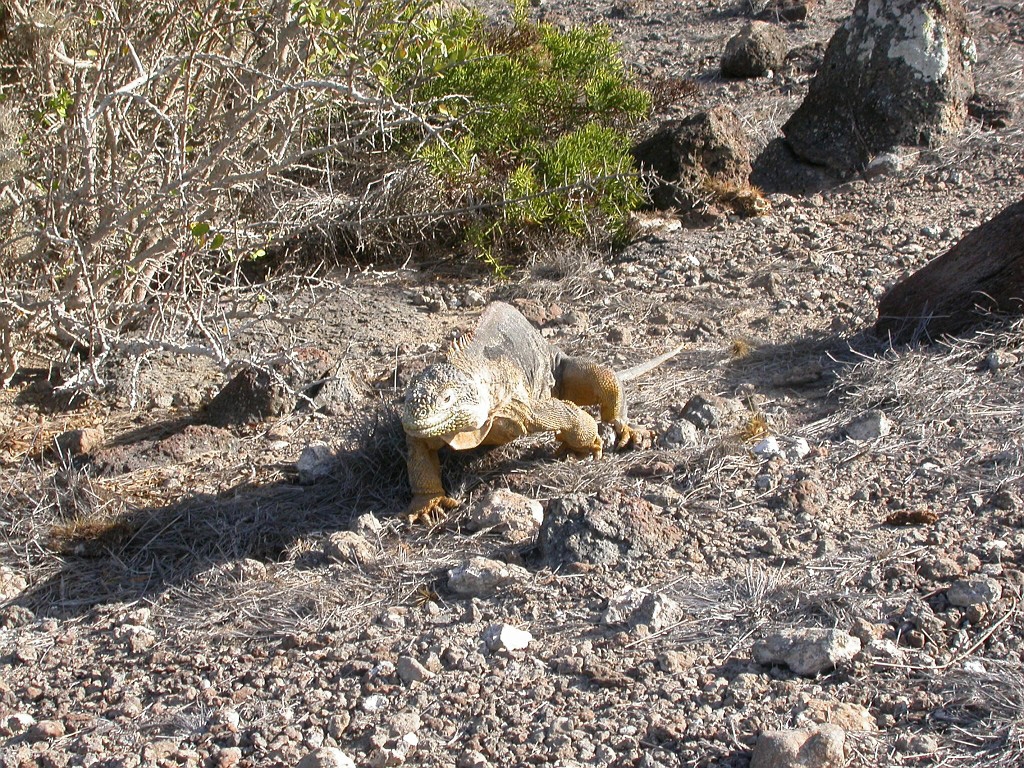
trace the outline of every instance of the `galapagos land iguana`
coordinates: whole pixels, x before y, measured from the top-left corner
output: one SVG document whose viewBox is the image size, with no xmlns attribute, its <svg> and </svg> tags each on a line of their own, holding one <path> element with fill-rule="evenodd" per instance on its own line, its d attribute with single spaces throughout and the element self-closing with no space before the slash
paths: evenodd
<svg viewBox="0 0 1024 768">
<path fill-rule="evenodd" d="M 578 406 L 599 405 L 601 420 L 614 426 L 617 447 L 642 444 L 650 439 L 649 431 L 628 426 L 622 383 L 641 376 L 678 353 L 682 345 L 654 359 L 618 373 L 590 359 L 570 356 L 546 341 L 539 331 L 513 306 L 495 301 L 484 310 L 474 331 L 452 342 L 442 361 L 429 366 L 414 378 L 406 393 L 402 419 L 408 447 L 408 472 L 413 494 L 407 517 L 412 522 L 459 505 L 444 493 L 437 450 L 445 444 L 460 451 L 482 445 L 501 445 L 530 433 L 553 431 L 561 444 L 576 454 L 601 457 L 603 447 L 595 418 Z"/>
</svg>

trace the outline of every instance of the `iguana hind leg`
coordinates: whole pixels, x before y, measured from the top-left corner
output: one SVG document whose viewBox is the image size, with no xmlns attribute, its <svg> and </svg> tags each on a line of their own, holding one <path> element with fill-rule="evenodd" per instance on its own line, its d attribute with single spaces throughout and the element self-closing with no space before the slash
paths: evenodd
<svg viewBox="0 0 1024 768">
<path fill-rule="evenodd" d="M 628 424 L 622 384 L 612 369 L 586 358 L 565 356 L 560 362 L 556 371 L 556 384 L 555 397 L 581 405 L 598 405 L 602 421 L 612 424 L 616 435 L 616 448 L 622 448 L 629 445 L 637 447 L 649 447 L 653 436 L 649 430 L 634 428 Z"/>
<path fill-rule="evenodd" d="M 425 439 L 407 436 L 407 445 L 408 451 L 407 462 L 408 472 L 413 498 L 407 511 L 407 520 L 411 525 L 423 519 L 429 521 L 442 512 L 453 509 L 460 503 L 445 494 L 442 484 L 438 448 Z"/>
<path fill-rule="evenodd" d="M 553 431 L 556 438 L 567 448 L 574 453 L 600 458 L 602 454 L 602 443 L 595 420 L 590 415 L 571 402 L 559 399 L 545 399 L 532 404 L 526 425 L 529 432 Z"/>
</svg>

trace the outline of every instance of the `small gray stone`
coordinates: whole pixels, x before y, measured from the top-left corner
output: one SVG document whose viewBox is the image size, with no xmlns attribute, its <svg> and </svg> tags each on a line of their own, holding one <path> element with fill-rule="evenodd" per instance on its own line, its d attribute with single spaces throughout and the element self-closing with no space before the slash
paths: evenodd
<svg viewBox="0 0 1024 768">
<path fill-rule="evenodd" d="M 30 714 L 26 712 L 16 712 L 7 716 L 3 721 L 0 730 L 0 735 L 7 736 L 14 736 L 23 733 L 36 724 L 36 719 Z"/>
<path fill-rule="evenodd" d="M 811 677 L 852 659 L 861 651 L 861 641 L 843 630 L 810 628 L 783 630 L 754 644 L 752 650 L 753 660 L 762 665 L 785 665 L 798 675 Z"/>
<path fill-rule="evenodd" d="M 811 450 L 807 440 L 801 436 L 794 438 L 784 438 L 784 452 L 788 461 L 793 462 L 799 461 L 807 456 Z"/>
<path fill-rule="evenodd" d="M 380 694 L 372 694 L 363 698 L 360 703 L 360 707 L 364 712 L 373 713 L 384 710 L 388 705 L 388 701 L 386 697 Z"/>
<path fill-rule="evenodd" d="M 478 751 L 474 750 L 467 750 L 460 755 L 457 762 L 457 768 L 490 768 L 491 764 L 485 755 Z"/>
<path fill-rule="evenodd" d="M 31 742 L 43 741 L 62 738 L 66 732 L 66 728 L 62 722 L 55 720 L 43 720 L 36 723 L 29 728 L 26 734 L 26 739 Z"/>
<path fill-rule="evenodd" d="M 686 211 L 707 204 L 708 188 L 719 185 L 723 188 L 742 189 L 747 182 L 750 172 L 749 140 L 740 117 L 727 106 L 721 105 L 678 120 L 664 120 L 652 135 L 636 144 L 631 151 L 638 165 L 654 172 L 661 181 L 650 190 L 650 198 L 655 207 L 661 210 L 676 209 Z M 605 269 L 612 279 L 617 279 L 609 267 Z"/>
<path fill-rule="evenodd" d="M 356 763 L 340 749 L 333 747 L 322 747 L 307 754 L 296 764 L 296 768 L 356 768 Z"/>
<path fill-rule="evenodd" d="M 993 372 L 1007 369 L 1015 365 L 1018 361 L 1017 356 L 1012 353 L 1003 351 L 995 351 L 986 356 L 986 367 Z"/>
<path fill-rule="evenodd" d="M 248 367 L 239 372 L 206 406 L 205 421 L 213 426 L 224 427 L 260 422 L 285 415 L 293 410 L 297 400 L 280 378 L 269 370 L 253 367 Z"/>
<path fill-rule="evenodd" d="M 331 376 L 307 390 L 305 396 L 310 398 L 310 393 L 315 392 L 308 401 L 311 407 L 330 416 L 341 416 L 349 413 L 353 410 L 357 396 L 351 376 L 344 366 L 339 366 Z"/>
<path fill-rule="evenodd" d="M 353 531 L 368 540 L 372 540 L 378 538 L 384 530 L 384 526 L 373 513 L 369 512 L 358 516 L 352 526 Z"/>
<path fill-rule="evenodd" d="M 611 343 L 626 346 L 632 345 L 634 341 L 632 332 L 628 327 L 622 326 L 615 326 L 608 330 L 606 337 Z"/>
<path fill-rule="evenodd" d="M 1002 588 L 999 582 L 989 577 L 973 577 L 971 578 L 958 580 L 949 587 L 946 594 L 947 599 L 950 604 L 957 607 L 966 607 L 978 605 L 990 605 L 998 601 L 1002 595 Z"/>
<path fill-rule="evenodd" d="M 652 632 L 657 632 L 677 622 L 682 615 L 682 610 L 678 603 L 663 595 L 651 592 L 647 589 L 630 587 L 611 599 L 602 619 L 605 625 L 628 624 L 632 627 L 645 626 Z"/>
<path fill-rule="evenodd" d="M 826 699 L 811 699 L 806 702 L 804 709 L 798 717 L 797 724 L 830 724 L 838 726 L 848 732 L 877 732 L 878 728 L 876 719 L 866 707 L 858 703 L 852 702 L 837 701 Z"/>
<path fill-rule="evenodd" d="M 422 682 L 434 676 L 433 673 L 417 660 L 410 656 L 405 655 L 399 657 L 396 666 L 396 670 L 400 679 L 407 684 L 411 684 L 417 682 Z"/>
<path fill-rule="evenodd" d="M 847 436 L 856 441 L 864 441 L 876 439 L 890 434 L 892 427 L 892 423 L 882 411 L 874 409 L 865 412 L 849 422 L 845 429 Z"/>
<path fill-rule="evenodd" d="M 545 520 L 538 536 L 538 543 L 548 565 L 553 568 L 560 568 L 570 564 L 583 563 L 609 566 L 634 563 L 647 558 L 663 557 L 684 540 L 683 531 L 650 502 L 617 491 L 601 490 L 594 496 L 573 495 L 554 499 L 548 504 Z"/>
<path fill-rule="evenodd" d="M 723 414 L 717 399 L 707 398 L 701 395 L 695 395 L 685 404 L 682 415 L 696 427 L 701 430 L 707 430 L 720 424 Z"/>
<path fill-rule="evenodd" d="M 754 445 L 752 450 L 755 455 L 764 458 L 769 458 L 775 456 L 779 456 L 783 454 L 783 450 L 777 438 L 773 436 L 769 436 L 764 438 Z"/>
<path fill-rule="evenodd" d="M 863 172 L 866 178 L 875 178 L 885 176 L 890 176 L 900 172 L 904 167 L 906 163 L 905 155 L 898 151 L 879 153 L 870 160 Z"/>
<path fill-rule="evenodd" d="M 105 439 L 105 432 L 102 424 L 98 426 L 72 430 L 62 433 L 54 438 L 55 447 L 59 455 L 66 458 L 72 458 L 90 454 L 97 448 L 101 446 Z"/>
<path fill-rule="evenodd" d="M 628 623 L 644 602 L 651 594 L 649 590 L 642 588 L 628 587 L 621 592 L 609 599 L 608 605 L 602 617 L 602 622 L 606 625 L 611 626 Z"/>
<path fill-rule="evenodd" d="M 251 581 L 257 581 L 267 578 L 268 570 L 266 563 L 252 558 L 243 558 L 233 565 L 229 570 L 230 575 L 240 582 Z"/>
<path fill-rule="evenodd" d="M 783 64 L 787 51 L 786 33 L 778 26 L 760 21 L 753 21 L 745 25 L 742 30 L 728 41 L 721 62 L 721 74 L 725 77 L 747 78 L 764 76 L 777 69 Z"/>
<path fill-rule="evenodd" d="M 27 581 L 25 577 L 6 566 L 0 565 L 0 603 L 17 597 L 27 586 Z"/>
<path fill-rule="evenodd" d="M 215 754 L 216 764 L 217 768 L 233 768 L 241 761 L 243 754 L 241 749 L 237 747 L 225 747 L 218 750 Z"/>
<path fill-rule="evenodd" d="M 529 578 L 529 572 L 521 567 L 478 556 L 448 571 L 448 588 L 460 596 L 483 596 L 491 594 L 500 587 Z"/>
<path fill-rule="evenodd" d="M 483 639 L 486 646 L 492 652 L 502 651 L 509 652 L 527 648 L 533 638 L 531 633 L 509 624 L 500 623 L 490 625 L 484 632 Z"/>
<path fill-rule="evenodd" d="M 493 530 L 504 533 L 506 538 L 512 543 L 520 543 L 535 538 L 540 528 L 544 518 L 543 506 L 540 502 L 509 490 L 500 488 L 488 492 L 469 510 L 465 522 L 469 530 L 474 531 Z"/>
<path fill-rule="evenodd" d="M 310 485 L 330 475 L 336 465 L 337 459 L 333 450 L 327 445 L 323 443 L 314 443 L 302 449 L 296 465 L 300 485 Z"/>
<path fill-rule="evenodd" d="M 697 428 L 693 422 L 684 418 L 673 422 L 663 431 L 663 435 L 660 442 L 667 447 L 689 447 L 698 445 L 700 439 Z"/>
<path fill-rule="evenodd" d="M 917 755 L 931 755 L 937 752 L 939 748 L 939 742 L 935 737 L 929 734 L 919 734 L 912 737 L 909 744 L 911 753 Z"/>
<path fill-rule="evenodd" d="M 116 633 L 119 639 L 121 639 L 132 653 L 141 653 L 151 648 L 156 644 L 157 638 L 156 634 L 150 629 L 146 627 L 137 625 L 127 624 L 119 628 Z"/>
<path fill-rule="evenodd" d="M 925 578 L 936 581 L 943 581 L 961 576 L 963 572 L 962 567 L 951 557 L 941 552 L 919 560 L 918 565 L 919 573 Z"/>
<path fill-rule="evenodd" d="M 32 623 L 35 619 L 35 615 L 28 607 L 21 605 L 13 604 L 0 608 L 0 628 L 10 629 L 25 626 Z"/>
<path fill-rule="evenodd" d="M 478 291 L 474 289 L 470 289 L 465 293 L 464 302 L 467 307 L 480 307 L 486 305 L 486 297 Z"/>
<path fill-rule="evenodd" d="M 420 715 L 414 711 L 403 711 L 395 714 L 388 719 L 388 735 L 390 739 L 401 740 L 411 734 L 415 734 L 420 729 L 422 722 Z"/>
<path fill-rule="evenodd" d="M 646 626 L 652 632 L 659 632 L 677 623 L 683 615 L 683 611 L 679 604 L 662 594 L 651 594 L 643 602 L 637 611 L 633 615 L 631 620 L 633 624 Z"/>
<path fill-rule="evenodd" d="M 329 559 L 340 563 L 353 562 L 363 566 L 369 566 L 375 564 L 377 559 L 377 551 L 368 541 L 358 534 L 352 531 L 340 531 L 331 534 L 324 546 L 324 554 Z"/>
<path fill-rule="evenodd" d="M 768 731 L 761 735 L 754 748 L 750 763 L 750 768 L 841 768 L 846 765 L 845 752 L 845 733 L 842 728 L 832 725 L 823 725 L 815 728 Z"/>
</svg>

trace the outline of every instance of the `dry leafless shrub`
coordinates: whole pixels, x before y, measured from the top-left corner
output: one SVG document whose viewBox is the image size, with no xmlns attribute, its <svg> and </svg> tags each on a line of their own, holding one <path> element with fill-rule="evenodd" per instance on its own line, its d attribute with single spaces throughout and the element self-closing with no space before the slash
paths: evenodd
<svg viewBox="0 0 1024 768">
<path fill-rule="evenodd" d="M 65 357 L 64 386 L 81 389 L 103 383 L 103 359 L 113 354 L 135 358 L 158 351 L 204 355 L 228 366 L 232 324 L 249 316 L 264 288 L 223 304 L 224 290 L 293 260 L 334 261 L 339 254 L 408 258 L 416 248 L 443 248 L 457 233 L 501 267 L 489 248 L 521 226 L 554 220 L 581 236 L 605 226 L 596 212 L 637 203 L 633 170 L 606 163 L 606 155 L 624 158 L 621 132 L 588 125 L 558 138 L 542 159 L 551 166 L 552 180 L 521 172 L 511 193 L 477 166 L 480 155 L 497 154 L 505 174 L 517 166 L 518 124 L 508 127 L 510 158 L 483 145 L 475 155 L 453 147 L 460 135 L 489 124 L 510 110 L 487 101 L 488 72 L 473 67 L 494 59 L 474 36 L 487 28 L 432 0 L 344 0 L 326 4 L 310 0 L 143 2 L 52 0 L 30 3 L 8 0 L 0 27 L 0 199 L 8 224 L 0 236 L 0 380 L 10 381 L 25 353 L 42 351 L 49 360 Z M 574 88 L 591 76 L 615 83 L 624 105 L 597 106 L 611 122 L 645 112 L 650 99 L 625 78 L 605 31 L 564 40 L 594 60 L 591 74 L 568 74 L 550 111 L 566 118 L 566 132 L 587 114 Z M 468 70 L 454 93 L 432 87 L 461 66 Z"/>
<path fill-rule="evenodd" d="M 308 25 L 290 1 L 226 3 L 210 0 L 87 3 L 77 0 L 24 3 L 9 0 L 0 33 L 0 201 L 7 223 L 0 249 L 0 380 L 9 381 L 23 355 L 48 340 L 52 357 L 66 354 L 69 384 L 96 384 L 102 376 L 98 361 L 112 352 L 136 356 L 159 350 L 207 355 L 226 365 L 229 324 L 253 310 L 243 302 L 221 304 L 216 290 L 239 282 L 240 270 L 276 244 L 287 251 L 287 235 L 341 222 L 361 247 L 404 241 L 428 223 L 399 215 L 411 194 L 428 194 L 414 169 L 389 167 L 382 154 L 400 132 L 431 131 L 418 106 L 388 92 L 373 72 L 382 53 L 357 37 L 388 21 L 373 15 L 429 3 L 401 0 L 382 5 L 353 3 L 355 37 L 328 41 L 351 54 L 347 73 L 316 65 L 325 30 Z"/>
</svg>

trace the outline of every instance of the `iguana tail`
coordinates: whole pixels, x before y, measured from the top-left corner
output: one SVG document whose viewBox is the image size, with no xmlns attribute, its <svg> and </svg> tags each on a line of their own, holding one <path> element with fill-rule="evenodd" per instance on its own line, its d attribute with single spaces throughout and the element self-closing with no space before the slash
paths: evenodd
<svg viewBox="0 0 1024 768">
<path fill-rule="evenodd" d="M 639 378 L 675 356 L 682 350 L 684 343 L 681 343 L 672 349 L 648 361 L 641 363 L 622 371 L 616 373 L 617 378 L 623 382 L 627 382 Z"/>
</svg>

